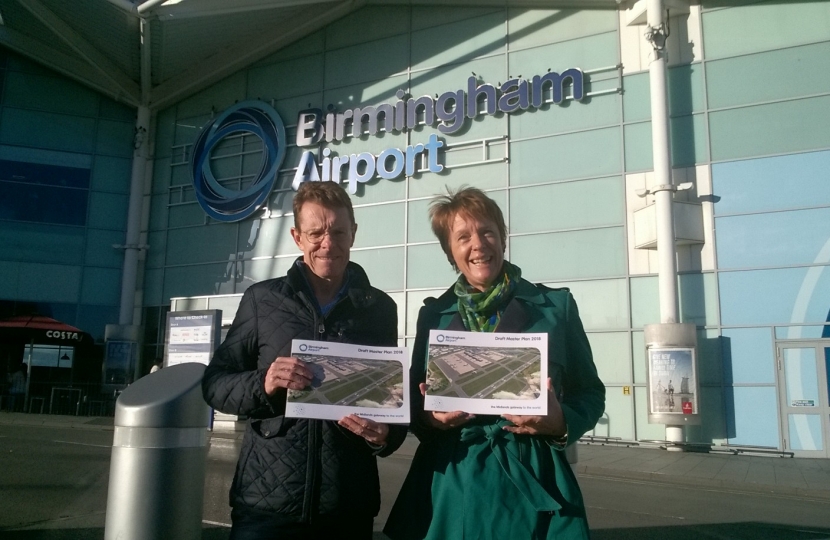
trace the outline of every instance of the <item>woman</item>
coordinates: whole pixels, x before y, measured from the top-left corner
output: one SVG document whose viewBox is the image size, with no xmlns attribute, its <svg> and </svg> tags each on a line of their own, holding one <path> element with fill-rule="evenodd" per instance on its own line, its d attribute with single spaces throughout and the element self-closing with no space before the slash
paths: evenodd
<svg viewBox="0 0 830 540">
<path fill-rule="evenodd" d="M 424 539 L 449 540 L 588 538 L 588 527 L 580 490 L 563 451 L 594 426 L 604 410 L 605 388 L 599 379 L 573 297 L 567 289 L 550 289 L 521 279 L 521 269 L 505 260 L 506 227 L 500 208 L 479 189 L 465 188 L 434 200 L 430 208 L 431 226 L 452 266 L 461 274 L 455 284 L 437 299 L 428 299 L 419 313 L 410 379 L 412 383 L 412 430 L 421 442 L 384 532 L 394 540 Z M 548 334 L 548 414 L 544 416 L 476 416 L 460 411 L 444 413 L 423 410 L 428 336 L 430 329 L 494 332 L 531 332 Z"/>
</svg>

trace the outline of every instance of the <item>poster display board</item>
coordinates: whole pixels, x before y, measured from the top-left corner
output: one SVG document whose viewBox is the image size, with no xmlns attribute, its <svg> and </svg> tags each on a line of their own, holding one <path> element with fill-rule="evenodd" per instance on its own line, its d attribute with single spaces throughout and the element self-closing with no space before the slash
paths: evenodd
<svg viewBox="0 0 830 540">
<path fill-rule="evenodd" d="M 643 326 L 646 349 L 645 353 L 647 381 L 648 422 L 674 428 L 689 425 L 701 425 L 700 396 L 697 365 L 697 326 L 692 323 L 657 323 Z M 682 434 L 673 433 L 671 437 L 679 437 L 682 441 Z"/>
<path fill-rule="evenodd" d="M 425 409 L 435 411 L 461 411 L 477 414 L 547 415 L 547 384 L 548 372 L 547 359 L 548 335 L 543 333 L 493 333 L 431 330 L 429 340 Z"/>
<path fill-rule="evenodd" d="M 164 366 L 170 366 L 183 363 L 194 362 L 208 364 L 215 349 L 220 344 L 221 320 L 221 310 L 201 310 L 199 311 L 187 311 L 169 312 L 167 316 L 165 338 L 165 351 Z"/>
<path fill-rule="evenodd" d="M 105 356 L 104 385 L 110 385 L 116 387 L 122 387 L 132 383 L 138 356 L 138 343 L 134 341 L 120 340 L 106 340 Z"/>
<path fill-rule="evenodd" d="M 649 414 L 674 415 L 690 415 L 699 413 L 697 389 L 697 378 L 695 366 L 695 349 L 690 347 L 653 347 L 648 349 L 649 397 Z"/>
<path fill-rule="evenodd" d="M 295 339 L 292 343 L 292 356 L 306 363 L 314 374 L 311 386 L 302 390 L 291 390 L 287 391 L 286 417 L 337 420 L 352 413 L 382 423 L 410 423 L 408 352 L 406 348 L 369 346 Z"/>
</svg>

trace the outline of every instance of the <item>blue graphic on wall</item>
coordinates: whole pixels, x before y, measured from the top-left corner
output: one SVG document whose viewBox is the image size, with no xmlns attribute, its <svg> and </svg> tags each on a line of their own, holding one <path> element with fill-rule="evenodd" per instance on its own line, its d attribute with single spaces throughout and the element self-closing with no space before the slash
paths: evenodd
<svg viewBox="0 0 830 540">
<path fill-rule="evenodd" d="M 286 138 L 284 125 L 277 111 L 265 103 L 257 101 L 243 101 L 227 109 L 203 128 L 194 145 L 191 157 L 190 167 L 197 200 L 204 211 L 212 218 L 224 222 L 234 222 L 243 220 L 258 210 L 267 199 L 276 181 L 278 171 L 285 157 Z M 213 150 L 226 136 L 252 133 L 263 141 L 263 154 L 259 169 L 250 186 L 240 190 L 230 189 L 221 185 L 214 176 L 210 166 L 210 158 Z"/>
</svg>

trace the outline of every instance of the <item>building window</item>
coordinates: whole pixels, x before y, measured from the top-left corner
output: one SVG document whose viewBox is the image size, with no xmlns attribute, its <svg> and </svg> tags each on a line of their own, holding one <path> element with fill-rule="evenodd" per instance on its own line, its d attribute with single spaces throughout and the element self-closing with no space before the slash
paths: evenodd
<svg viewBox="0 0 830 540">
<path fill-rule="evenodd" d="M 0 160 L 0 219 L 4 220 L 82 226 L 86 224 L 90 177 L 89 169 L 4 160 Z"/>
</svg>

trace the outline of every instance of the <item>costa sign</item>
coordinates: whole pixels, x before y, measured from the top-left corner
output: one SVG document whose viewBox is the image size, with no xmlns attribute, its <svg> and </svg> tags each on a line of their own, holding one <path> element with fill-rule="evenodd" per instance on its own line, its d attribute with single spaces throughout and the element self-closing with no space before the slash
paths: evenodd
<svg viewBox="0 0 830 540">
<path fill-rule="evenodd" d="M 81 339 L 79 332 L 74 332 L 51 330 L 46 330 L 46 337 L 48 338 L 66 340 L 73 340 L 80 341 Z"/>
</svg>

